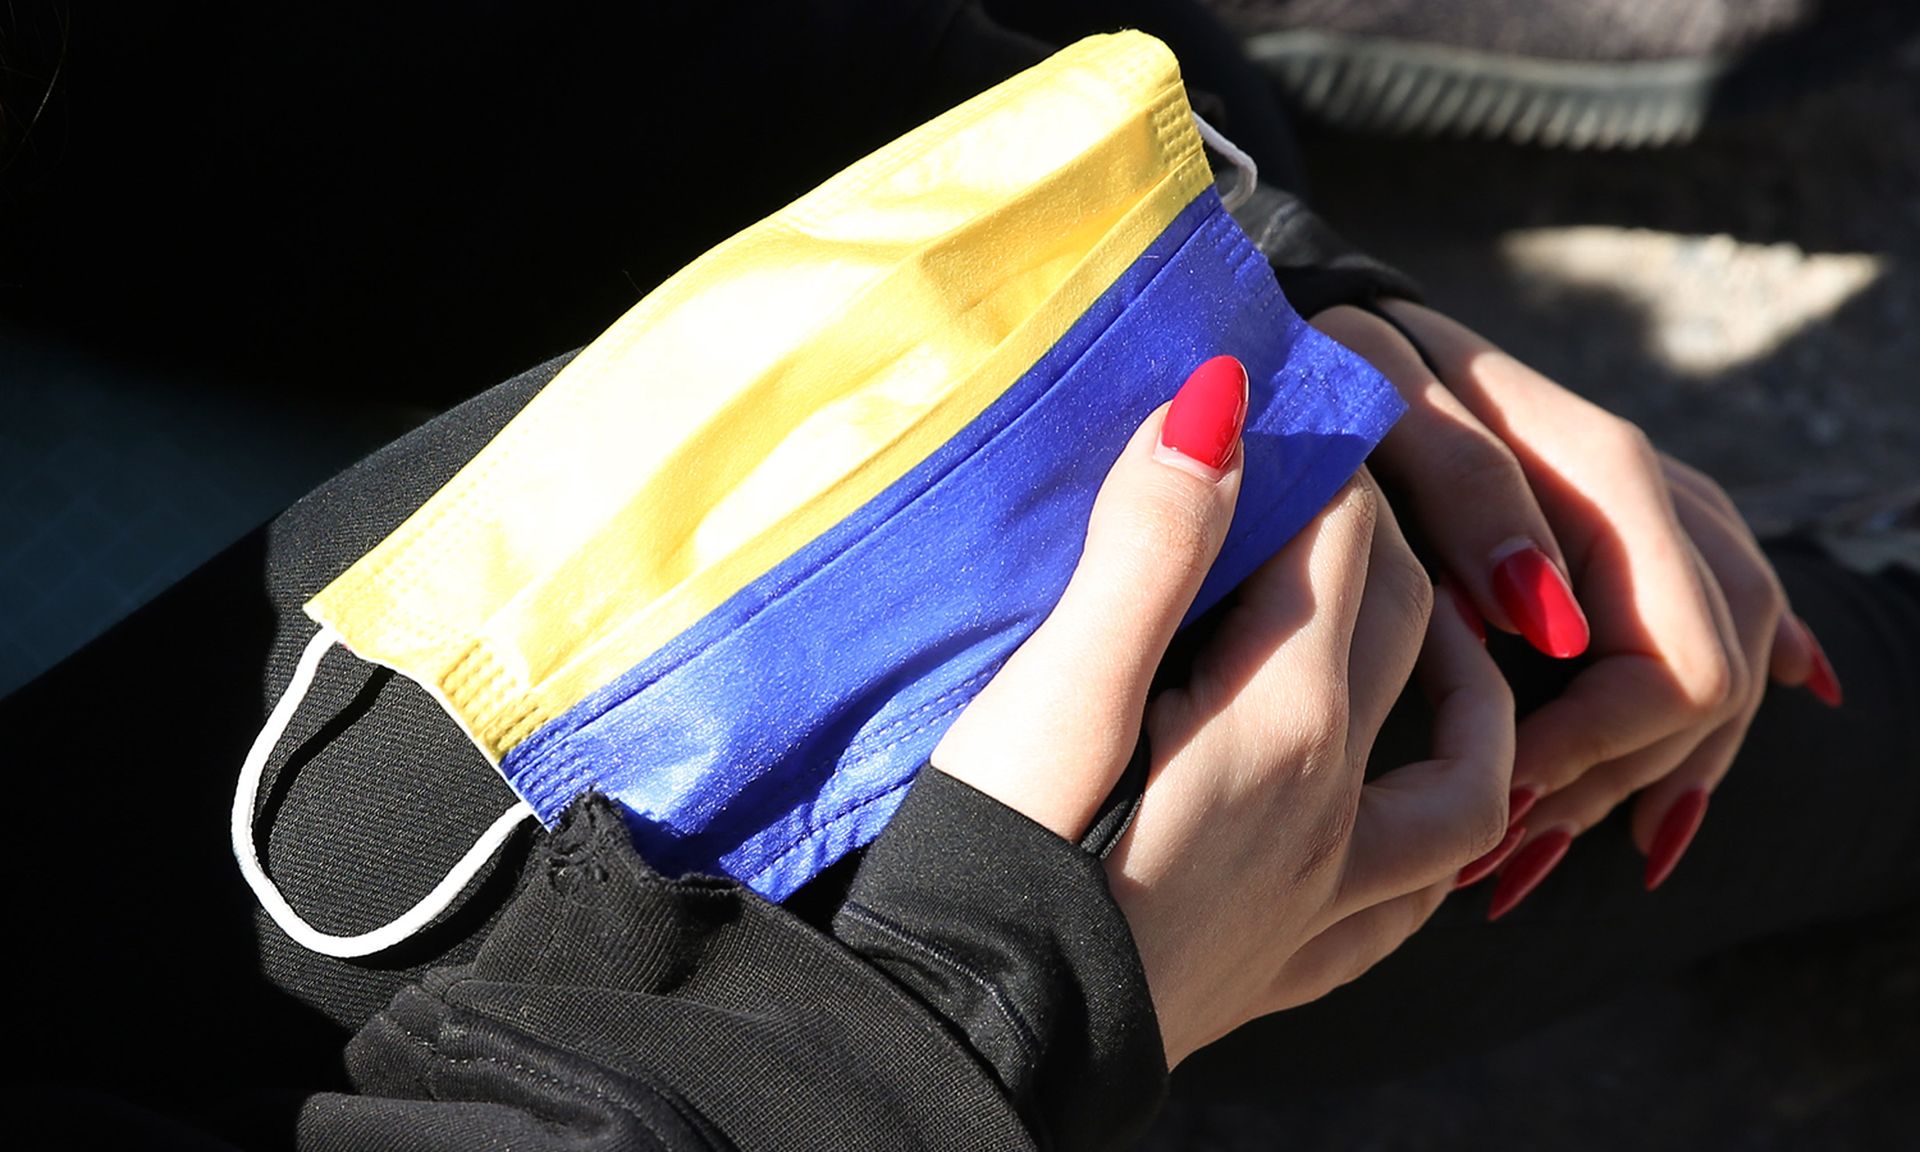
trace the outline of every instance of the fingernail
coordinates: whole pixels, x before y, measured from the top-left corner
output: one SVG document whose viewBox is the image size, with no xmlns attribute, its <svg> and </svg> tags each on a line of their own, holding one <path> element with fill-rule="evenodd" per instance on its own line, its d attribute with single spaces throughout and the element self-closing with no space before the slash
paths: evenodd
<svg viewBox="0 0 1920 1152">
<path fill-rule="evenodd" d="M 1458 586 L 1448 583 L 1446 588 L 1455 607 L 1471 632 L 1484 645 L 1487 639 L 1484 623 L 1476 606 Z"/>
<path fill-rule="evenodd" d="M 1518 824 L 1541 798 L 1543 794 L 1541 789 L 1529 785 L 1513 788 L 1509 796 L 1509 825 Z"/>
<path fill-rule="evenodd" d="M 1510 911 L 1535 889 L 1565 856 L 1573 840 L 1572 831 L 1559 826 L 1535 839 L 1514 855 L 1500 875 L 1488 913 L 1488 920 L 1497 920 Z"/>
<path fill-rule="evenodd" d="M 1222 355 L 1206 361 L 1191 374 L 1173 398 L 1160 432 L 1160 449 L 1199 464 L 1216 476 L 1230 460 L 1242 430 L 1248 403 L 1248 384 L 1245 369 L 1235 357 Z"/>
<path fill-rule="evenodd" d="M 1836 708 L 1841 705 L 1843 698 L 1842 689 L 1832 666 L 1817 638 L 1803 620 L 1798 623 L 1812 653 L 1812 668 L 1805 686 L 1816 698 L 1829 707 Z"/>
<path fill-rule="evenodd" d="M 1495 596 L 1523 635 L 1537 649 L 1555 658 L 1570 658 L 1586 650 L 1590 637 L 1586 619 L 1560 570 L 1538 546 L 1525 545 L 1498 561 L 1491 577 Z"/>
<path fill-rule="evenodd" d="M 1524 837 L 1526 829 L 1515 825 L 1509 830 L 1498 846 L 1462 869 L 1458 875 L 1454 886 L 1456 890 L 1475 884 L 1497 869 L 1515 849 Z"/>
<path fill-rule="evenodd" d="M 1694 789 L 1683 794 L 1674 802 L 1656 832 L 1648 854 L 1644 877 L 1646 891 L 1654 891 L 1670 876 L 1693 839 L 1703 820 L 1708 801 L 1708 793 L 1703 789 Z"/>
</svg>

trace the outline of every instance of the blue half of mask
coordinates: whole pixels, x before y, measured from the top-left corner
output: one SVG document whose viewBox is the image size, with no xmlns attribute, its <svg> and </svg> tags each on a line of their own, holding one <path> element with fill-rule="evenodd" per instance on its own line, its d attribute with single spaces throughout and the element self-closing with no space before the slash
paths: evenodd
<svg viewBox="0 0 1920 1152">
<path fill-rule="evenodd" d="M 845 520 L 750 583 L 679 636 L 510 750 L 500 770 L 545 823 L 590 789 L 622 805 L 641 853 L 663 871 L 725 873 L 778 900 L 881 831 L 947 726 L 1054 606 L 1077 562 L 1096 490 L 1130 434 L 1202 361 L 1224 353 L 1240 358 L 1250 375 L 1243 486 L 1229 536 L 1188 617 L 1204 612 L 1300 530 L 1352 475 L 1405 407 L 1390 385 L 1360 359 L 1309 326 L 1287 306 L 1263 258 L 1210 189 L 1200 194 L 1026 374 L 945 445 Z"/>
</svg>

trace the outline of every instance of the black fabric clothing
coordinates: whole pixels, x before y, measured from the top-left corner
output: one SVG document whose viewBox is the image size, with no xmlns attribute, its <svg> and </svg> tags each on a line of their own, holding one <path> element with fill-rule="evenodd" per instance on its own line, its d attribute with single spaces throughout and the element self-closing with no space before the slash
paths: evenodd
<svg viewBox="0 0 1920 1152">
<path fill-rule="evenodd" d="M 1142 1130 L 1164 1095 L 1167 1068 L 1156 1016 L 1127 922 L 1111 898 L 1100 860 L 1119 834 L 1099 820 L 1078 849 L 982 793 L 929 768 L 917 778 L 898 814 L 858 862 L 856 876 L 832 917 L 831 932 L 956 1027 L 1047 1147 L 1119 1148 Z M 1115 792 L 1124 797 L 1144 783 L 1145 753 Z"/>
<path fill-rule="evenodd" d="M 262 782 L 258 840 L 264 860 L 290 902 L 321 930 L 353 934 L 387 922 L 411 907 L 453 864 L 515 797 L 432 696 L 411 681 L 336 650 L 325 657 L 305 705 L 296 713 Z M 264 710 L 278 697 L 314 627 L 300 607 L 399 525 L 467 462 L 572 358 L 570 353 L 514 377 L 380 450 L 297 502 L 264 532 L 263 586 L 275 621 L 267 667 L 254 707 Z M 354 1029 L 392 996 L 400 983 L 435 964 L 470 959 L 483 923 L 461 913 L 471 888 L 451 916 L 368 964 L 351 964 L 310 952 L 287 937 L 261 910 L 253 911 L 266 976 L 342 1027 Z M 526 831 L 474 884 L 511 884 L 516 863 L 525 859 Z"/>
<path fill-rule="evenodd" d="M 1372 308 L 1383 298 L 1395 297 L 1418 302 L 1424 297 L 1418 285 L 1407 275 L 1353 248 L 1297 197 L 1263 182 L 1248 201 L 1233 211 L 1234 217 L 1268 261 L 1291 307 L 1308 318 L 1340 303 Z"/>
<path fill-rule="evenodd" d="M 929 770 L 864 865 L 835 928 L 841 944 L 729 880 L 660 877 L 634 854 L 619 810 L 597 795 L 578 801 L 542 847 L 538 865 L 469 965 L 435 970 L 397 995 L 347 1046 L 347 1065 L 360 1095 L 321 1094 L 308 1102 L 300 1121 L 301 1146 L 318 1149 L 611 1148 L 712 1149 L 1103 1149 L 1121 1146 L 1145 1127 L 1162 1094 L 1167 1073 L 1143 977 L 1127 950 L 1111 946 L 1126 925 L 1106 893 L 1096 859 L 960 783 Z"/>
</svg>

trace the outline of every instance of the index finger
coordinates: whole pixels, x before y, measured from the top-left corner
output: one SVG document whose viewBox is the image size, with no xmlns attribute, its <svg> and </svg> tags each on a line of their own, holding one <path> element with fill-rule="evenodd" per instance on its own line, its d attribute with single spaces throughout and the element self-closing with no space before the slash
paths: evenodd
<svg viewBox="0 0 1920 1152">
<path fill-rule="evenodd" d="M 1384 318 L 1342 305 L 1316 315 L 1312 324 L 1363 356 L 1395 386 L 1408 408 L 1374 453 L 1371 464 L 1411 508 L 1419 528 L 1445 568 L 1486 619 L 1500 629 L 1524 634 L 1541 652 L 1560 657 L 1575 655 L 1586 646 L 1584 619 L 1577 600 L 1557 594 L 1565 587 L 1566 559 L 1514 453 L 1439 380 L 1410 339 Z M 1544 579 L 1561 588 L 1542 587 L 1538 595 L 1527 594 Z"/>
</svg>

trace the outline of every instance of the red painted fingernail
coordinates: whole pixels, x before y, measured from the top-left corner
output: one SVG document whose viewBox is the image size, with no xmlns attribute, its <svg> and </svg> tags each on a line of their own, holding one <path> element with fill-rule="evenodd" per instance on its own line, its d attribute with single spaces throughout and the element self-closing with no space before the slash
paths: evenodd
<svg viewBox="0 0 1920 1152">
<path fill-rule="evenodd" d="M 1648 855 L 1644 876 L 1644 886 L 1647 891 L 1654 891 L 1670 876 L 1693 839 L 1703 821 L 1708 801 L 1708 793 L 1703 789 L 1695 789 L 1682 794 L 1671 807 L 1656 832 Z"/>
<path fill-rule="evenodd" d="M 1555 658 L 1570 658 L 1586 650 L 1590 637 L 1587 622 L 1562 573 L 1549 557 L 1536 546 L 1527 546 L 1502 559 L 1493 570 L 1492 583 L 1495 596 L 1523 635 L 1537 649 Z"/>
<path fill-rule="evenodd" d="M 1461 870 L 1455 882 L 1455 891 L 1480 881 L 1497 869 L 1517 847 L 1525 834 L 1525 827 L 1516 826 L 1509 829 L 1499 845 Z"/>
<path fill-rule="evenodd" d="M 1469 629 L 1484 646 L 1487 639 L 1484 623 L 1476 606 L 1458 586 L 1449 583 L 1446 587 L 1450 595 L 1452 602 Z"/>
<path fill-rule="evenodd" d="M 1248 389 L 1246 370 L 1236 358 L 1222 355 L 1206 361 L 1191 374 L 1173 398 L 1160 433 L 1160 445 L 1216 472 L 1224 468 L 1231 458 L 1247 413 Z"/>
<path fill-rule="evenodd" d="M 1799 621 L 1800 628 L 1812 652 L 1812 669 L 1804 686 L 1827 707 L 1838 708 L 1843 699 L 1842 689 L 1832 666 L 1817 638 L 1804 621 Z"/>
<path fill-rule="evenodd" d="M 1512 789 L 1509 796 L 1509 826 L 1519 823 L 1542 797 L 1542 790 L 1531 786 L 1523 786 Z"/>
<path fill-rule="evenodd" d="M 1513 856 L 1501 873 L 1489 907 L 1488 920 L 1497 920 L 1510 911 L 1535 889 L 1564 857 L 1570 847 L 1573 837 L 1569 829 L 1561 827 L 1551 830 L 1529 843 Z"/>
</svg>

